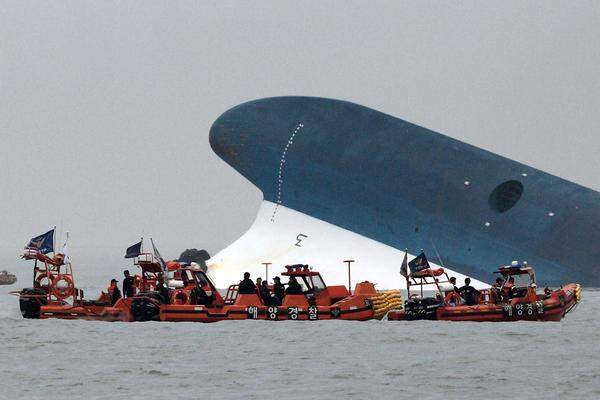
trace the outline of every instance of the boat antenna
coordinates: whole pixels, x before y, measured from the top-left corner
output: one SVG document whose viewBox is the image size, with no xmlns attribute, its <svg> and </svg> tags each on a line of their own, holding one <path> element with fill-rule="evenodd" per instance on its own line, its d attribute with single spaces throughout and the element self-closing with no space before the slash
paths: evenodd
<svg viewBox="0 0 600 400">
<path fill-rule="evenodd" d="M 430 241 L 432 245 L 437 257 L 439 261 L 441 266 L 445 269 L 445 267 L 442 259 L 441 258 L 436 246 L 432 239 L 430 237 Z"/>
<path fill-rule="evenodd" d="M 53 231 L 53 255 L 56 255 L 56 251 L 55 247 L 56 241 L 56 228 L 57 228 L 55 224 Z"/>
<path fill-rule="evenodd" d="M 348 290 L 350 294 L 352 294 L 351 281 L 351 264 L 356 261 L 352 259 L 350 259 L 342 261 L 347 264 L 348 272 Z"/>
</svg>

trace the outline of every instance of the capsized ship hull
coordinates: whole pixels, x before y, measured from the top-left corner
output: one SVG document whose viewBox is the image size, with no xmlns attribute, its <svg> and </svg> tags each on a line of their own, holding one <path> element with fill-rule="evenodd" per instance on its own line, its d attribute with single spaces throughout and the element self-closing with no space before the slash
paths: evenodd
<svg viewBox="0 0 600 400">
<path fill-rule="evenodd" d="M 446 267 L 482 281 L 491 281 L 491 271 L 508 260 L 520 259 L 535 264 L 543 279 L 539 284 L 559 286 L 562 282 L 576 280 L 586 286 L 600 286 L 600 277 L 597 272 L 600 261 L 600 193 L 536 169 L 363 106 L 339 100 L 308 97 L 280 97 L 250 101 L 228 110 L 215 121 L 210 132 L 210 144 L 217 154 L 262 191 L 265 199 L 256 224 L 237 242 L 209 260 L 221 274 L 238 275 L 258 263 L 300 258 L 307 246 L 317 249 L 301 261 L 317 265 L 326 276 L 336 274 L 341 281 L 344 259 L 358 258 L 353 272 L 387 287 L 399 287 L 398 267 L 405 247 L 415 253 L 422 249 Z M 342 243 L 348 236 L 312 235 L 286 217 L 286 209 L 305 217 L 309 230 L 314 219 L 355 234 L 353 242 Z M 379 260 L 384 264 L 369 261 L 377 254 L 363 252 L 369 240 L 395 250 L 397 256 Z M 243 256 L 232 253 L 245 249 Z M 274 241 L 272 230 L 278 233 Z"/>
</svg>

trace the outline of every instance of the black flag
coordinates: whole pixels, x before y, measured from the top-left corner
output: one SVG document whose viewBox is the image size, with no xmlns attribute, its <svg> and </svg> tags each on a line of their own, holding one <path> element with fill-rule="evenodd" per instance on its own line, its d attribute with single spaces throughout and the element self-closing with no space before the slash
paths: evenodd
<svg viewBox="0 0 600 400">
<path fill-rule="evenodd" d="M 424 252 L 421 252 L 419 255 L 408 263 L 411 273 L 416 272 L 418 272 L 425 269 L 430 268 L 430 266 Z"/>
<path fill-rule="evenodd" d="M 139 242 L 127 248 L 126 251 L 125 258 L 133 258 L 139 256 L 141 253 L 142 241 Z"/>
<path fill-rule="evenodd" d="M 408 268 L 407 254 L 407 250 L 406 249 L 403 261 L 400 269 L 400 273 L 402 276 L 407 277 L 409 273 Z"/>
</svg>

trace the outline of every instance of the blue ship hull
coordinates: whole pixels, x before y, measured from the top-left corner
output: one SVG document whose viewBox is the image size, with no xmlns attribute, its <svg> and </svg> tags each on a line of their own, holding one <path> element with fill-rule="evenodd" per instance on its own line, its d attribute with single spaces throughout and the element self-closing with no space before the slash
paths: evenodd
<svg viewBox="0 0 600 400">
<path fill-rule="evenodd" d="M 363 106 L 338 100 L 306 97 L 280 97 L 251 101 L 228 110 L 215 121 L 210 132 L 210 143 L 216 153 L 262 191 L 265 199 L 357 233 L 398 249 L 408 248 L 413 254 L 422 249 L 435 261 L 440 260 L 452 269 L 484 281 L 492 281 L 492 270 L 513 260 L 525 260 L 536 268 L 539 284 L 556 285 L 576 281 L 588 286 L 600 286 L 600 193 L 536 169 Z"/>
</svg>

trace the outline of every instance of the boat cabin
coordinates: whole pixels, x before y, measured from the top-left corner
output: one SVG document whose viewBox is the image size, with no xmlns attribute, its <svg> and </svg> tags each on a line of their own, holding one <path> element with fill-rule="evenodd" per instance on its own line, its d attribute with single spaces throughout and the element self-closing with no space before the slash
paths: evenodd
<svg viewBox="0 0 600 400">
<path fill-rule="evenodd" d="M 320 273 L 314 270 L 305 264 L 285 265 L 285 271 L 280 274 L 289 278 L 294 277 L 302 289 L 302 294 L 286 294 L 283 299 L 281 305 L 285 307 L 291 305 L 308 307 L 309 305 L 326 306 L 330 305 L 351 295 L 346 287 L 342 285 L 338 286 L 327 286 L 323 280 Z M 238 295 L 238 285 L 231 285 L 228 289 L 225 299 L 225 305 L 240 304 L 254 304 L 262 302 L 257 294 L 242 295 Z M 281 282 L 285 285 L 288 283 Z"/>
<path fill-rule="evenodd" d="M 160 261 L 154 254 L 148 253 L 142 253 L 134 258 L 134 265 L 138 266 L 141 270 L 141 275 L 136 276 L 136 285 L 139 292 L 143 293 L 155 290 L 159 275 L 162 275 L 163 271 Z M 165 280 L 169 279 L 165 276 Z"/>
<path fill-rule="evenodd" d="M 513 261 L 510 266 L 503 266 L 493 273 L 502 275 L 503 281 L 502 285 L 500 288 L 500 292 L 507 292 L 509 298 L 516 298 L 525 297 L 529 292 L 533 292 L 532 297 L 535 295 L 536 284 L 535 273 L 534 269 L 525 262 L 521 263 L 517 261 Z"/>
<path fill-rule="evenodd" d="M 517 262 L 513 262 L 510 266 L 505 266 L 501 267 L 493 273 L 502 275 L 505 281 L 508 281 L 510 277 L 513 277 L 515 281 L 515 286 L 522 287 L 527 287 L 531 285 L 536 283 L 534 269 L 525 262 L 522 264 Z"/>
<path fill-rule="evenodd" d="M 172 296 L 172 303 L 177 304 L 184 304 L 197 303 L 197 301 L 191 301 L 193 297 L 198 297 L 197 291 L 195 296 L 191 295 L 193 290 L 200 290 L 205 293 L 201 296 L 205 298 L 203 304 L 216 307 L 224 305 L 225 302 L 212 281 L 201 268 L 198 264 L 194 263 L 192 265 L 180 264 L 180 267 L 174 271 L 174 278 L 168 282 L 170 288 L 174 289 Z"/>
</svg>

